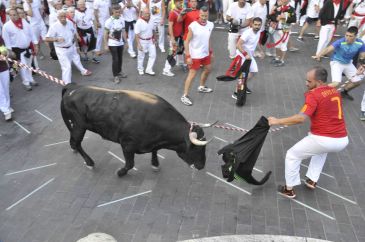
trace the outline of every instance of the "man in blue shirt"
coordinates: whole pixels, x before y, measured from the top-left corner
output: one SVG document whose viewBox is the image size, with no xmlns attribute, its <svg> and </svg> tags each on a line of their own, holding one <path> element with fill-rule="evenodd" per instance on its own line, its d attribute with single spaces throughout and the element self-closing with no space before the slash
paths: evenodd
<svg viewBox="0 0 365 242">
<path fill-rule="evenodd" d="M 357 82 L 361 81 L 357 74 L 357 69 L 353 63 L 353 58 L 359 54 L 360 59 L 365 59 L 365 46 L 364 42 L 360 39 L 355 37 L 358 32 L 358 28 L 354 26 L 348 28 L 344 37 L 337 40 L 316 55 L 311 57 L 319 61 L 320 61 L 320 58 L 329 53 L 334 52 L 331 58 L 330 65 L 331 69 L 332 83 L 329 84 L 329 86 L 338 87 L 341 82 L 343 73 L 350 81 L 344 88 L 342 92 L 342 96 L 349 99 L 353 99 L 347 92 L 358 85 Z"/>
</svg>

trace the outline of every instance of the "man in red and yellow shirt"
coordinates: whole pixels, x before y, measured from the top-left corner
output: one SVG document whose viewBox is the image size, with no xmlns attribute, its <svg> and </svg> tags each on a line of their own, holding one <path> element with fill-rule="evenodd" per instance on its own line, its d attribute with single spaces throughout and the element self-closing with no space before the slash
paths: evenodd
<svg viewBox="0 0 365 242">
<path fill-rule="evenodd" d="M 285 159 L 285 175 L 286 185 L 280 188 L 281 194 L 289 198 L 294 198 L 296 195 L 292 187 L 301 184 L 299 171 L 301 160 L 312 157 L 306 175 L 307 179 L 305 183 L 308 188 L 315 189 L 318 180 L 326 159 L 327 153 L 332 152 L 338 152 L 344 149 L 348 145 L 348 140 L 342 108 L 342 101 L 341 96 L 335 88 L 326 85 L 328 73 L 323 67 L 316 67 L 307 72 L 307 78 L 306 85 L 309 91 L 305 95 L 305 103 L 299 114 L 284 118 L 279 119 L 274 117 L 268 117 L 269 125 L 292 125 L 302 123 L 309 117 L 311 121 L 311 126 L 309 134 L 288 150 Z"/>
</svg>

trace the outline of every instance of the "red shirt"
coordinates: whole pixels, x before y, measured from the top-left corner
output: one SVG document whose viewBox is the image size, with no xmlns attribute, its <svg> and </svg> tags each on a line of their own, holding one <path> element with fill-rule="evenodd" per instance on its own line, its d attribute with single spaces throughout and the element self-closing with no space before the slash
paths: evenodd
<svg viewBox="0 0 365 242">
<path fill-rule="evenodd" d="M 346 137 L 347 135 L 342 106 L 342 101 L 341 97 L 339 93 L 335 88 L 327 86 L 320 86 L 305 93 L 305 103 L 300 112 L 309 116 L 311 120 L 311 133 L 315 135 L 337 138 Z"/>
<path fill-rule="evenodd" d="M 185 15 L 183 19 L 184 27 L 184 34 L 183 39 L 186 40 L 188 32 L 188 28 L 191 23 L 198 20 L 199 18 L 199 10 L 196 9 L 189 12 Z"/>
<path fill-rule="evenodd" d="M 174 37 L 177 37 L 182 36 L 183 32 L 183 22 L 178 22 L 177 19 L 181 11 L 182 10 L 175 9 L 171 11 L 169 15 L 169 22 L 173 22 L 173 33 Z"/>
</svg>

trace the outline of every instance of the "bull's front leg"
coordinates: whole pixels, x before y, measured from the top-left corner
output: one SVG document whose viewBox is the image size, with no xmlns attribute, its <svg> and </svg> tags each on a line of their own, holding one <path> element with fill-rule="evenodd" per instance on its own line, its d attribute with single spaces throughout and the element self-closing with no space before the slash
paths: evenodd
<svg viewBox="0 0 365 242">
<path fill-rule="evenodd" d="M 159 169 L 159 162 L 157 154 L 157 151 L 152 151 L 152 160 L 151 158 L 152 169 L 155 171 L 159 171 L 160 167 Z"/>
<path fill-rule="evenodd" d="M 123 150 L 124 157 L 126 162 L 124 167 L 118 170 L 117 174 L 120 178 L 121 177 L 127 174 L 128 171 L 134 167 L 134 157 L 135 153 L 133 152 L 127 152 Z"/>
</svg>

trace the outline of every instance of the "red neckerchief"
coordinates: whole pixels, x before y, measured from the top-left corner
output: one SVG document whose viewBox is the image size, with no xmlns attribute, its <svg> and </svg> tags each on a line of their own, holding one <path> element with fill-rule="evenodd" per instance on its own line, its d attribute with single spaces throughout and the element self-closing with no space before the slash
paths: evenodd
<svg viewBox="0 0 365 242">
<path fill-rule="evenodd" d="M 200 17 L 197 21 L 200 25 L 205 26 L 207 25 L 207 22 L 203 23 L 201 22 Z"/>
<path fill-rule="evenodd" d="M 86 8 L 83 10 L 82 10 L 78 8 L 77 9 L 78 11 L 82 13 L 86 12 L 87 8 Z"/>
<path fill-rule="evenodd" d="M 17 28 L 22 29 L 23 29 L 22 19 L 20 17 L 18 20 L 14 21 L 12 21 Z"/>
<path fill-rule="evenodd" d="M 279 11 L 282 13 L 288 10 L 289 10 L 290 6 L 289 4 L 288 5 L 282 6 L 281 6 Z"/>
<path fill-rule="evenodd" d="M 70 16 L 66 16 L 66 18 L 72 22 L 74 25 L 75 23 L 75 22 Z"/>
<path fill-rule="evenodd" d="M 339 3 L 340 5 L 341 0 L 332 0 L 334 4 L 338 5 Z"/>
</svg>

